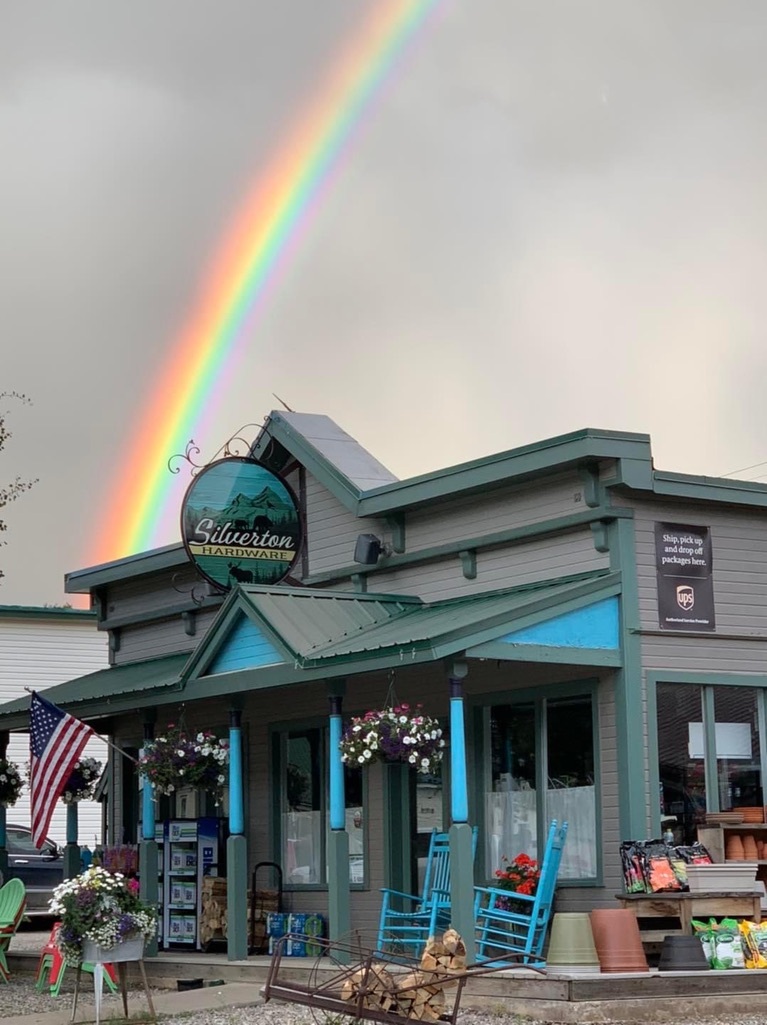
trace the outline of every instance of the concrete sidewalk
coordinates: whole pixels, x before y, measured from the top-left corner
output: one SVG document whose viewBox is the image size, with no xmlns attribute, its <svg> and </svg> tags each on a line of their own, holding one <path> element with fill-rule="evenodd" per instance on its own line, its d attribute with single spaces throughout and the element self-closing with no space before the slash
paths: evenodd
<svg viewBox="0 0 767 1025">
<path fill-rule="evenodd" d="M 260 994 L 261 983 L 227 983 L 219 986 L 210 986 L 184 992 L 168 991 L 152 991 L 152 998 L 157 1016 L 244 1006 L 263 1003 Z M 72 998 L 68 995 L 63 997 L 60 1009 L 50 1012 L 7 1017 L 0 1017 L 0 1025 L 70 1025 Z M 95 1022 L 95 1007 L 91 993 L 86 990 L 78 1000 L 76 1023 Z M 128 996 L 128 1017 L 133 1019 L 142 1014 L 149 1016 L 145 994 L 139 990 L 132 990 Z M 124 1020 L 121 1000 L 117 1006 L 102 1005 L 101 1022 Z"/>
</svg>

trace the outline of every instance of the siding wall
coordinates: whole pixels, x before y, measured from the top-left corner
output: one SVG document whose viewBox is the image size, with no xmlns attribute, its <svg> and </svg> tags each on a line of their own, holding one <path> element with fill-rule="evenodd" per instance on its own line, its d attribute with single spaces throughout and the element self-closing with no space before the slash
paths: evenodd
<svg viewBox="0 0 767 1025">
<path fill-rule="evenodd" d="M 642 656 L 643 722 L 645 761 L 644 770 L 647 801 L 648 829 L 654 796 L 649 785 L 651 767 L 648 760 L 648 733 L 656 727 L 647 720 L 647 672 L 652 670 L 697 671 L 746 674 L 761 673 L 767 673 L 767 516 L 762 513 L 702 503 L 643 500 L 616 496 L 616 502 L 634 509 L 635 538 Z M 655 522 L 708 526 L 711 530 L 716 631 L 705 636 L 660 631 L 658 617 L 655 543 Z"/>
<path fill-rule="evenodd" d="M 3 615 L 0 619 L 0 704 L 25 696 L 25 687 L 42 691 L 49 687 L 104 668 L 108 665 L 106 636 L 96 631 L 95 620 L 76 618 L 11 618 Z M 81 802 L 79 806 L 79 826 L 81 842 L 93 846 L 95 837 L 101 838 L 101 805 L 95 802 Z M 25 776 L 29 760 L 29 734 L 13 733 L 8 748 L 8 757 L 19 764 Z M 7 813 L 8 822 L 24 826 L 30 826 L 29 794 L 26 786 L 22 797 Z M 48 834 L 60 844 L 66 841 L 66 809 L 59 801 Z M 101 740 L 93 740 L 86 746 L 85 753 L 106 765 L 106 746 Z"/>
</svg>

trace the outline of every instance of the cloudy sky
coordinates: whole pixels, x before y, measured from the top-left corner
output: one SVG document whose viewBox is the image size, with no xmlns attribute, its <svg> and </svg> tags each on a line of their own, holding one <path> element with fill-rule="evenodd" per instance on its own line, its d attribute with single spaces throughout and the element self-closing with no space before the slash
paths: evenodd
<svg viewBox="0 0 767 1025">
<path fill-rule="evenodd" d="M 279 395 L 295 410 L 328 414 L 402 478 L 586 426 L 649 432 L 659 468 L 717 475 L 767 460 L 764 430 L 767 297 L 767 132 L 767 5 L 761 0 L 443 0 L 362 123 L 281 285 L 243 344 L 227 388 L 212 389 L 206 436 L 195 438 L 208 456 L 243 423 L 261 422 Z M 40 478 L 34 490 L 6 509 L 0 604 L 64 602 L 63 573 L 86 565 L 113 475 L 127 455 L 152 386 L 208 279 L 214 258 L 246 195 L 369 8 L 390 0 L 67 0 L 0 0 L 0 389 L 23 391 L 34 405 L 8 407 L 14 436 L 0 455 L 0 485 L 17 474 Z M 767 474 L 767 462 L 746 475 Z"/>
</svg>

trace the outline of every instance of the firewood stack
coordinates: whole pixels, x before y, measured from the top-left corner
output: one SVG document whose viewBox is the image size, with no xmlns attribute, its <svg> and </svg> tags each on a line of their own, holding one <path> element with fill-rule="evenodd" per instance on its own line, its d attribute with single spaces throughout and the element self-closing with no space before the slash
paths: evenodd
<svg viewBox="0 0 767 1025">
<path fill-rule="evenodd" d="M 225 878 L 205 876 L 202 881 L 201 910 L 199 925 L 199 937 L 202 945 L 206 945 L 215 939 L 225 938 L 227 903 L 227 883 Z"/>
<path fill-rule="evenodd" d="M 364 968 L 358 969 L 344 981 L 341 991 L 341 999 L 357 1002 L 363 992 L 362 1003 L 363 1008 L 386 1011 L 396 1010 L 395 989 L 394 979 L 386 968 L 381 965 L 372 964 L 368 971 Z"/>
<path fill-rule="evenodd" d="M 447 929 L 440 939 L 430 938 L 421 957 L 419 969 L 402 975 L 394 975 L 381 965 L 373 964 L 367 974 L 365 968 L 358 969 L 344 981 L 341 992 L 342 998 L 349 1001 L 358 1001 L 362 992 L 362 1007 L 390 1012 L 418 1021 L 437 1022 L 446 1009 L 445 987 L 456 984 L 456 976 L 466 970 L 466 948 L 460 936 L 454 929 Z"/>
</svg>

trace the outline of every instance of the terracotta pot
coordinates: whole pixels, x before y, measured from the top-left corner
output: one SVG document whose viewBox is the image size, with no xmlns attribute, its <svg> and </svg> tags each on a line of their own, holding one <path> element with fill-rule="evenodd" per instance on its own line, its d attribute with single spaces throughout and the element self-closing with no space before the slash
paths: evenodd
<svg viewBox="0 0 767 1025">
<path fill-rule="evenodd" d="M 648 972 L 649 970 L 636 917 L 631 909 L 596 909 L 591 912 L 592 931 L 602 973 L 611 973 Z"/>
<path fill-rule="evenodd" d="M 594 941 L 589 913 L 584 912 L 557 912 L 553 917 L 550 937 L 546 958 L 547 969 L 560 970 L 568 973 L 579 972 L 599 972 L 600 964 Z"/>
</svg>

